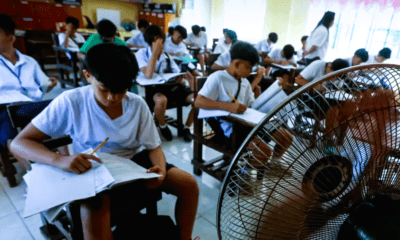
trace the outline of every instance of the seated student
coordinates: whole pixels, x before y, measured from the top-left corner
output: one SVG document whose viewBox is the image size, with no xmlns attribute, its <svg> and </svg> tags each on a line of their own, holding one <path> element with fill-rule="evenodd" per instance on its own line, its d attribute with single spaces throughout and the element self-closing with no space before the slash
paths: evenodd
<svg viewBox="0 0 400 240">
<path fill-rule="evenodd" d="M 62 33 L 58 34 L 58 37 L 60 46 L 62 46 L 66 48 L 79 48 L 84 42 L 85 44 L 85 39 L 81 34 L 77 33 L 77 29 L 79 28 L 79 21 L 77 18 L 73 17 L 67 17 L 65 22 L 66 26 L 67 29 L 65 33 Z"/>
<path fill-rule="evenodd" d="M 344 59 L 349 63 L 349 66 L 355 66 L 360 65 L 360 64 L 368 61 L 369 57 L 368 52 L 364 49 L 360 49 L 356 50 L 353 57 L 348 58 Z"/>
<path fill-rule="evenodd" d="M 248 107 L 251 107 L 254 101 L 254 96 L 249 81 L 246 79 L 252 71 L 252 67 L 259 61 L 259 56 L 256 49 L 249 43 L 239 41 L 231 47 L 230 51 L 232 60 L 229 66 L 226 70 L 216 72 L 210 75 L 202 88 L 199 92 L 195 102 L 197 108 L 215 110 L 219 109 L 235 113 L 244 113 Z M 209 118 L 207 121 L 215 132 L 217 142 L 226 144 L 235 150 L 237 150 L 252 129 L 241 125 L 237 126 L 221 118 Z M 272 159 L 277 160 L 272 162 L 276 163 L 280 161 L 278 160 L 291 144 L 292 138 L 289 132 L 283 129 L 280 129 L 271 135 L 276 139 L 283 139 L 276 145 Z M 231 135 L 234 131 L 237 137 L 235 146 L 233 146 Z M 237 101 L 234 103 L 228 93 L 232 94 Z M 256 143 L 258 140 L 254 138 L 253 143 Z M 269 148 L 267 145 L 262 148 Z M 264 161 L 269 161 L 269 158 Z"/>
<path fill-rule="evenodd" d="M 231 63 L 230 48 L 220 54 L 217 59 L 211 67 L 211 69 L 215 71 L 218 70 L 225 70 L 230 64 Z M 226 30 L 226 35 L 228 35 L 228 34 L 232 37 L 231 40 L 232 40 L 230 46 L 233 46 L 236 42 L 238 40 L 237 37 L 236 32 L 235 32 L 231 30 Z"/>
<path fill-rule="evenodd" d="M 263 40 L 258 43 L 255 47 L 260 55 L 262 53 L 267 53 L 271 52 L 275 45 L 278 40 L 278 35 L 274 32 L 270 32 L 272 33 L 269 33 L 268 39 Z"/>
<path fill-rule="evenodd" d="M 0 98 L 0 104 L 4 104 L 13 102 L 32 101 L 38 101 L 57 84 L 57 79 L 52 77 L 50 78 L 42 71 L 38 63 L 31 57 L 23 54 L 16 50 L 13 45 L 16 40 L 15 33 L 15 24 L 11 17 L 4 14 L 0 14 Z M 13 138 L 16 134 L 13 129 L 6 109 L 2 112 L 0 112 L 0 148 L 6 148 L 6 140 Z"/>
<path fill-rule="evenodd" d="M 172 56 L 190 56 L 190 54 L 186 46 L 183 42 L 183 40 L 187 38 L 187 32 L 185 28 L 179 25 L 174 28 L 173 29 L 171 37 L 166 38 L 164 45 L 164 52 L 165 52 Z"/>
<path fill-rule="evenodd" d="M 139 70 L 136 60 L 128 48 L 111 44 L 100 44 L 90 49 L 87 54 L 84 74 L 91 85 L 67 91 L 59 96 L 23 130 L 11 144 L 11 150 L 14 154 L 46 164 L 52 165 L 61 169 L 79 174 L 88 171 L 92 165 L 90 159 L 101 163 L 100 159 L 90 154 L 79 154 L 89 148 L 96 148 L 107 136 L 110 140 L 98 151 L 118 155 L 132 160 L 152 172 L 160 174 L 160 178 L 146 181 L 147 188 L 159 188 L 178 197 L 176 208 L 176 221 L 180 231 L 181 239 L 191 239 L 197 209 L 199 192 L 197 183 L 194 177 L 187 173 L 166 162 L 161 146 L 161 142 L 149 110 L 144 100 L 140 97 L 127 91 Z M 112 235 L 110 223 L 110 205 L 117 205 L 119 199 L 112 197 L 118 188 L 82 201 L 80 207 L 84 239 L 112 239 Z M 68 134 L 72 137 L 75 156 L 62 156 L 47 149 L 42 143 L 46 136 L 57 137 Z M 129 184 L 120 188 L 125 193 L 134 191 Z"/>
<path fill-rule="evenodd" d="M 237 40 L 237 36 L 235 31 L 229 30 L 227 29 L 224 34 L 225 36 L 223 41 L 217 43 L 213 53 L 216 54 L 221 54 L 226 51 L 229 51 L 229 49 L 231 46 L 232 42 L 236 41 Z"/>
<path fill-rule="evenodd" d="M 302 48 L 297 51 L 297 60 L 300 61 L 304 61 L 304 59 L 305 55 L 304 55 L 306 48 L 306 43 L 308 36 L 307 37 L 306 35 L 301 38 Z"/>
<path fill-rule="evenodd" d="M 174 62 L 170 56 L 164 52 L 164 47 L 165 35 L 161 28 L 157 25 L 152 25 L 144 32 L 144 37 L 146 41 L 150 46 L 149 48 L 141 49 L 136 53 L 136 56 L 140 70 L 141 70 L 140 74 L 145 77 L 151 79 L 154 74 L 163 73 L 176 73 L 180 72 L 178 65 Z M 151 89 L 148 94 L 153 95 L 154 107 L 154 113 L 160 127 L 161 133 L 167 141 L 172 141 L 172 135 L 170 129 L 169 129 L 165 120 L 165 113 L 167 106 L 167 101 L 185 101 L 189 103 L 193 102 L 194 77 L 188 71 L 185 75 L 185 78 L 189 81 L 190 88 L 185 87 L 182 81 L 183 77 L 178 77 L 177 82 L 182 82 L 178 86 L 174 85 L 159 85 L 151 87 Z M 183 137 L 185 141 L 190 142 L 191 140 L 190 127 L 193 121 L 193 111 L 191 111 L 185 125 Z"/>
<path fill-rule="evenodd" d="M 205 60 L 206 56 L 205 55 L 205 51 L 207 46 L 207 36 L 204 31 L 203 33 L 198 25 L 194 25 L 193 27 L 192 25 L 192 33 L 189 34 L 186 40 L 186 44 L 190 46 L 200 48 L 204 48 L 205 50 L 200 50 L 200 52 L 195 56 L 199 61 L 203 75 L 205 75 L 205 67 L 204 69 L 205 64 Z"/>
<path fill-rule="evenodd" d="M 368 59 L 369 60 L 362 64 L 373 64 L 382 63 L 388 59 L 390 59 L 391 55 L 391 49 L 387 48 L 383 48 L 383 49 L 379 51 L 378 55 L 373 56 L 368 58 Z"/>
<path fill-rule="evenodd" d="M 224 41 L 225 39 L 225 34 L 228 29 L 226 28 L 224 28 L 223 31 L 223 37 L 222 37 L 218 39 L 218 43 L 220 43 Z"/>
<path fill-rule="evenodd" d="M 90 48 L 96 45 L 103 43 L 108 43 L 110 42 L 119 45 L 127 46 L 126 42 L 117 37 L 117 27 L 110 21 L 106 19 L 102 19 L 96 26 L 96 31 L 97 29 L 98 34 L 91 35 L 80 49 L 80 57 L 84 59 L 84 54 L 86 54 Z"/>
<path fill-rule="evenodd" d="M 203 27 L 200 27 L 200 30 L 205 33 L 206 31 L 206 30 L 205 26 L 201 26 Z"/>
<path fill-rule="evenodd" d="M 290 64 L 296 67 L 297 65 L 294 57 L 294 53 L 295 51 L 293 46 L 289 44 L 285 45 L 283 49 L 279 48 L 275 48 L 264 58 L 264 62 L 267 63 L 273 63 L 285 66 Z M 272 68 L 271 75 L 271 76 L 275 78 L 284 74 L 283 72 L 276 68 Z M 267 72 L 269 72 L 269 68 L 267 68 Z"/>
<path fill-rule="evenodd" d="M 174 28 L 175 27 L 170 26 L 168 29 L 168 32 L 166 36 L 167 38 L 172 36 Z"/>
<path fill-rule="evenodd" d="M 127 40 L 126 43 L 128 47 L 143 48 L 148 47 L 148 45 L 145 41 L 143 35 L 143 34 L 148 27 L 149 25 L 148 21 L 144 20 L 139 20 L 138 23 L 138 29 L 141 32 Z"/>
</svg>

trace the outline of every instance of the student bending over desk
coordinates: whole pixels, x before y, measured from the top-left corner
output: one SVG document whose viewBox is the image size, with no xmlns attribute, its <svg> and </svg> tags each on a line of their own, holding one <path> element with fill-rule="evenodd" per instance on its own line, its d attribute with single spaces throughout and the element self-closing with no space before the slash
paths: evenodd
<svg viewBox="0 0 400 240">
<path fill-rule="evenodd" d="M 27 159 L 31 159 L 79 174 L 87 171 L 92 167 L 90 159 L 101 162 L 98 158 L 92 155 L 78 153 L 90 148 L 95 148 L 105 139 L 109 136 L 109 140 L 99 151 L 117 155 L 130 159 L 152 172 L 159 173 L 161 177 L 146 181 L 147 188 L 159 188 L 164 191 L 178 197 L 176 208 L 176 222 L 180 230 L 181 240 L 190 240 L 197 210 L 199 192 L 197 183 L 194 177 L 187 173 L 166 162 L 161 146 L 161 141 L 158 134 L 151 114 L 144 100 L 140 97 L 127 91 L 135 78 L 139 70 L 136 60 L 128 48 L 111 44 L 102 44 L 93 47 L 87 52 L 84 74 L 91 85 L 67 91 L 60 95 L 21 132 L 11 144 L 12 153 Z M 110 216 L 110 204 L 118 204 L 118 199 L 113 198 L 112 190 L 82 201 L 80 208 L 84 239 L 112 239 Z M 62 156 L 45 148 L 42 143 L 47 136 L 56 137 L 68 134 L 72 137 L 75 156 Z M 123 186 L 133 191 L 128 185 Z M 156 231 L 158 226 L 153 226 Z"/>
<path fill-rule="evenodd" d="M 267 63 L 273 63 L 285 66 L 288 65 L 292 65 L 296 67 L 297 67 L 296 61 L 294 57 L 294 55 L 295 51 L 293 46 L 289 44 L 285 45 L 283 49 L 279 48 L 278 47 L 274 49 L 264 58 L 264 62 Z M 288 73 L 288 71 L 276 69 L 277 68 L 272 68 L 271 75 L 274 78 L 282 76 L 284 73 Z M 267 67 L 267 72 L 269 72 L 268 68 Z"/>
<path fill-rule="evenodd" d="M 148 21 L 144 20 L 139 20 L 138 23 L 138 28 L 140 32 L 136 35 L 132 37 L 126 41 L 128 47 L 133 48 L 131 47 L 140 48 L 144 48 L 149 46 L 144 39 L 144 35 L 143 35 L 145 31 L 149 26 L 149 25 Z"/>
<path fill-rule="evenodd" d="M 258 43 L 255 47 L 257 50 L 259 54 L 266 53 L 268 53 L 272 51 L 275 45 L 278 40 L 278 35 L 274 32 L 270 32 L 268 36 L 268 39 L 263 40 Z"/>
<path fill-rule="evenodd" d="M 79 28 L 79 21 L 77 18 L 71 17 L 67 17 L 65 21 L 66 28 L 66 32 L 58 34 L 59 44 L 64 47 L 67 48 L 79 49 L 81 45 L 85 43 L 85 39 L 81 34 L 77 33 L 77 29 Z"/>
</svg>

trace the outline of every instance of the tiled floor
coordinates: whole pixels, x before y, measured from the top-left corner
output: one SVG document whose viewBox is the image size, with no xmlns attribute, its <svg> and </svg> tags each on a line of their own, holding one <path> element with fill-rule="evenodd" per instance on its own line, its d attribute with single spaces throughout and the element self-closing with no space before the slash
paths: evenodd
<svg viewBox="0 0 400 240">
<path fill-rule="evenodd" d="M 0 175 L 0 239 L 3 240 L 40 240 L 44 239 L 41 235 L 39 229 L 41 222 L 39 214 L 26 218 L 22 217 L 23 213 L 26 189 L 26 185 L 22 178 L 24 172 L 20 166 L 16 163 L 16 167 L 18 171 L 17 177 L 19 182 L 18 186 L 14 188 L 10 188 L 5 178 Z M 193 237 L 200 236 L 202 240 L 214 240 L 218 239 L 216 225 L 216 209 L 221 183 L 205 173 L 201 176 L 195 176 L 198 182 L 200 189 L 200 197 L 197 217 L 194 228 Z M 175 137 L 173 141 L 169 142 L 163 140 L 163 149 L 168 161 L 181 169 L 193 174 L 193 167 L 190 161 L 193 155 L 193 144 L 184 142 L 181 138 L 177 138 L 177 133 L 175 129 L 171 128 L 172 132 Z M 159 215 L 169 215 L 174 220 L 174 208 L 176 199 L 174 196 L 163 194 L 163 199 L 158 203 Z M 204 159 L 210 159 L 220 155 L 220 153 L 207 148 L 204 151 Z M 59 94 L 63 91 L 58 85 L 49 96 L 50 98 Z M 176 111 L 167 111 L 168 115 L 174 117 Z M 190 111 L 187 107 L 184 111 L 184 117 Z"/>
</svg>

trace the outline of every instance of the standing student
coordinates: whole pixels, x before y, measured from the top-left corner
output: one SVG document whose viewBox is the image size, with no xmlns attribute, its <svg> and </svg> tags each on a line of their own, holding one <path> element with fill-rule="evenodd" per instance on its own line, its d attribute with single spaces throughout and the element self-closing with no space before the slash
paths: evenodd
<svg viewBox="0 0 400 240">
<path fill-rule="evenodd" d="M 300 61 L 304 60 L 304 55 L 306 47 L 306 42 L 308 38 L 308 36 L 303 36 L 301 39 L 302 46 L 297 52 L 297 60 Z"/>
<path fill-rule="evenodd" d="M 138 23 L 138 28 L 140 32 L 136 35 L 132 37 L 126 41 L 128 47 L 143 48 L 148 47 L 148 45 L 144 39 L 143 34 L 148 27 L 149 25 L 148 21 L 144 20 L 139 20 Z"/>
<path fill-rule="evenodd" d="M 146 188 L 157 188 L 163 191 L 177 196 L 175 212 L 176 222 L 180 232 L 180 239 L 190 240 L 196 216 L 199 192 L 198 186 L 195 178 L 187 173 L 166 162 L 165 156 L 161 147 L 161 142 L 155 126 L 151 112 L 143 99 L 135 94 L 127 92 L 136 76 L 139 69 L 135 58 L 127 47 L 110 44 L 100 44 L 90 49 L 87 54 L 84 74 L 91 85 L 66 91 L 51 102 L 49 106 L 32 121 L 16 138 L 11 145 L 12 153 L 27 159 L 33 159 L 39 162 L 78 174 L 88 171 L 92 166 L 91 160 L 102 162 L 95 155 L 79 154 L 90 148 L 96 148 L 105 138 L 109 138 L 108 142 L 98 151 L 113 154 L 130 159 L 149 171 L 162 175 L 158 178 L 144 181 Z M 110 206 L 117 206 L 127 201 L 118 197 L 129 198 L 137 198 L 131 184 L 127 184 L 98 194 L 94 197 L 80 201 L 80 209 L 84 240 L 90 240 L 113 239 L 111 228 L 110 213 Z M 43 141 L 49 136 L 54 137 L 68 135 L 72 138 L 75 155 L 69 156 L 63 156 L 49 150 L 43 145 Z M 157 232 L 157 225 L 153 228 Z"/>
<path fill-rule="evenodd" d="M 186 40 L 186 44 L 193 47 L 199 48 L 201 49 L 197 55 L 198 56 L 195 56 L 199 61 L 203 75 L 205 75 L 205 64 L 207 45 L 207 36 L 205 32 L 202 32 L 200 26 L 196 25 L 192 25 L 192 33 L 189 34 L 187 39 Z"/>
<path fill-rule="evenodd" d="M 227 29 L 224 34 L 225 36 L 223 41 L 219 41 L 213 52 L 213 54 L 221 54 L 226 51 L 230 51 L 229 50 L 233 41 L 234 43 L 237 39 L 237 35 L 235 31 L 229 30 Z"/>
<path fill-rule="evenodd" d="M 278 35 L 274 32 L 270 32 L 268 36 L 268 39 L 263 40 L 258 43 L 255 47 L 257 50 L 259 54 L 266 53 L 267 53 L 271 52 L 278 40 Z"/>
<path fill-rule="evenodd" d="M 164 47 L 165 35 L 161 28 L 157 25 L 151 25 L 145 32 L 144 37 L 146 41 L 150 46 L 144 49 L 140 49 L 136 54 L 141 76 L 149 79 L 153 78 L 154 74 L 165 73 L 179 73 L 180 71 L 178 66 L 171 57 L 170 55 L 164 52 Z M 167 101 L 179 101 L 192 103 L 193 101 L 194 77 L 188 72 L 186 72 L 185 76 L 191 88 L 185 87 L 182 76 L 175 81 L 182 83 L 177 85 L 158 85 L 149 87 L 147 94 L 151 95 L 153 101 L 149 104 L 154 106 L 154 110 L 155 116 L 159 124 L 161 133 L 167 141 L 172 141 L 172 135 L 165 120 L 165 114 L 167 107 Z M 183 137 L 185 141 L 189 142 L 192 140 L 189 127 L 190 127 L 193 121 L 193 111 L 191 111 L 187 119 L 183 132 Z"/>
<path fill-rule="evenodd" d="M 265 57 L 264 62 L 269 63 L 273 63 L 285 66 L 290 64 L 296 67 L 297 65 L 294 56 L 294 52 L 295 54 L 294 48 L 292 45 L 288 44 L 289 45 L 285 45 L 283 49 L 279 48 L 275 48 Z M 271 73 L 273 77 L 277 77 L 280 73 L 279 69 L 273 67 Z"/>
<path fill-rule="evenodd" d="M 376 55 L 369 57 L 367 61 L 363 64 L 373 64 L 382 63 L 388 59 L 390 59 L 391 55 L 391 49 L 387 48 L 384 48 L 379 51 L 378 55 Z"/>
<path fill-rule="evenodd" d="M 67 17 L 65 21 L 66 27 L 67 28 L 65 33 L 62 33 L 58 34 L 58 37 L 60 46 L 62 46 L 66 48 L 73 48 L 78 49 L 85 42 L 85 38 L 80 34 L 76 32 L 79 27 L 79 21 L 77 18 L 73 17 Z"/>
<path fill-rule="evenodd" d="M 364 49 L 359 49 L 357 50 L 356 50 L 353 56 L 353 57 L 348 58 L 344 59 L 349 63 L 349 66 L 355 66 L 359 65 L 368 61 L 369 57 L 369 56 L 368 52 Z"/>
<path fill-rule="evenodd" d="M 306 45 L 306 49 L 304 53 L 305 59 L 307 65 L 316 60 L 324 60 L 326 55 L 327 50 L 329 45 L 329 30 L 333 25 L 335 16 L 335 12 L 327 11 L 322 18 L 310 35 L 307 40 Z"/>
</svg>

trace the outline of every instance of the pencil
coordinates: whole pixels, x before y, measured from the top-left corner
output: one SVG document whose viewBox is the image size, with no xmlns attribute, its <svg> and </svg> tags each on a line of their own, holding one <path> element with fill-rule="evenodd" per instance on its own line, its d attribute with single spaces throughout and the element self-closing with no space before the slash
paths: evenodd
<svg viewBox="0 0 400 240">
<path fill-rule="evenodd" d="M 107 142 L 109 138 L 107 137 L 104 141 L 97 146 L 91 153 L 92 156 L 98 149 L 99 149 Z"/>
<path fill-rule="evenodd" d="M 238 102 L 237 101 L 227 90 L 226 92 L 234 102 Z"/>
</svg>

